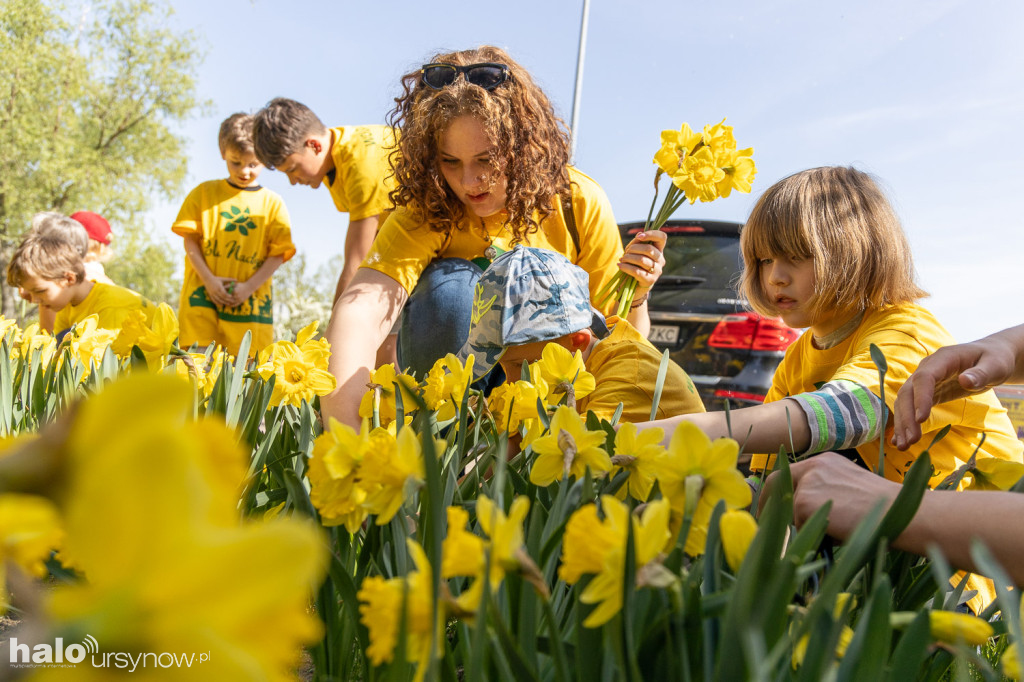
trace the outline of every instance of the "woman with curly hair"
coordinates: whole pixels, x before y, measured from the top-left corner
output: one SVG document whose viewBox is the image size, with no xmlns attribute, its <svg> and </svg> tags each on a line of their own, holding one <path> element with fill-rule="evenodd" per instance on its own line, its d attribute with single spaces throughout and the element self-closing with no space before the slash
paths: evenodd
<svg viewBox="0 0 1024 682">
<path fill-rule="evenodd" d="M 383 225 L 367 257 L 335 306 L 326 337 L 333 347 L 330 368 L 338 381 L 338 389 L 322 401 L 324 414 L 353 425 L 359 424 L 358 405 L 366 386 L 375 351 L 405 306 L 399 342 L 399 364 L 421 374 L 447 353 L 458 353 L 467 336 L 474 307 L 474 287 L 482 271 L 497 255 L 520 245 L 545 248 L 562 254 L 590 274 L 591 297 L 621 269 L 639 280 L 636 299 L 627 319 L 645 336 L 649 329 L 645 294 L 662 273 L 664 236 L 660 231 L 638 235 L 625 251 L 607 197 L 595 181 L 569 166 L 569 139 L 563 122 L 555 116 L 551 103 L 527 72 L 498 47 L 484 46 L 477 49 L 438 55 L 427 65 L 402 77 L 403 90 L 388 121 L 402 132 L 390 159 L 398 188 L 390 194 L 396 208 Z"/>
</svg>

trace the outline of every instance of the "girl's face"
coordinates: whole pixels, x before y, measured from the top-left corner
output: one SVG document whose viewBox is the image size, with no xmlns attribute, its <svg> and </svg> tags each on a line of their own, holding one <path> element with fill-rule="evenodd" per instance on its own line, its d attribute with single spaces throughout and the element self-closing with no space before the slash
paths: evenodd
<svg viewBox="0 0 1024 682">
<path fill-rule="evenodd" d="M 779 255 L 760 259 L 759 263 L 762 287 L 779 312 L 784 322 L 789 326 L 795 328 L 811 328 L 815 336 L 824 336 L 839 327 L 846 320 L 837 320 L 836 315 L 827 311 L 815 313 L 807 305 L 814 295 L 815 287 L 814 262 L 812 258 Z"/>
<path fill-rule="evenodd" d="M 507 178 L 493 166 L 490 155 L 495 146 L 488 137 L 483 124 L 474 117 L 466 115 L 456 118 L 443 133 L 439 142 L 439 165 L 447 184 L 460 200 L 478 217 L 488 217 L 504 209 L 507 196 Z"/>
</svg>

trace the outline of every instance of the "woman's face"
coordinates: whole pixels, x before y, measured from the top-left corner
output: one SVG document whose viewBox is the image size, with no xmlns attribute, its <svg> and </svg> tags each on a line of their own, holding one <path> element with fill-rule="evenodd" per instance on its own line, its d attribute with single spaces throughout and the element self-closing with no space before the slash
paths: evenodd
<svg viewBox="0 0 1024 682">
<path fill-rule="evenodd" d="M 507 180 L 502 172 L 494 168 L 489 155 L 494 147 L 480 121 L 474 117 L 466 115 L 456 118 L 442 135 L 439 144 L 439 162 L 441 171 L 448 185 L 458 198 L 478 217 L 488 217 L 504 209 L 507 196 Z"/>
</svg>

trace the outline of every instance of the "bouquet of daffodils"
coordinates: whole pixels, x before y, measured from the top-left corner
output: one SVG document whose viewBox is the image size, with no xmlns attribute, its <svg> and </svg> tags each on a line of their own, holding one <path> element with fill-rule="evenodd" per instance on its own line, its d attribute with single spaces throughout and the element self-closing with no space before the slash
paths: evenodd
<svg viewBox="0 0 1024 682">
<path fill-rule="evenodd" d="M 710 202 L 720 197 L 728 197 L 733 189 L 749 194 L 756 172 L 752 148 L 738 149 L 731 125 L 726 127 L 724 118 L 719 124 L 704 127 L 702 132 L 694 132 L 687 123 L 683 123 L 680 130 L 664 130 L 661 134 L 661 147 L 654 156 L 653 162 L 658 166 L 654 182 L 655 193 L 643 231 L 659 230 L 680 206 L 688 199 L 691 205 L 697 201 Z M 616 314 L 623 318 L 631 309 L 638 281 L 620 270 L 597 294 L 595 304 L 601 309 L 610 299 L 617 301 Z M 672 183 L 656 215 L 654 211 L 659 191 L 659 182 L 663 174 L 669 176 Z"/>
</svg>

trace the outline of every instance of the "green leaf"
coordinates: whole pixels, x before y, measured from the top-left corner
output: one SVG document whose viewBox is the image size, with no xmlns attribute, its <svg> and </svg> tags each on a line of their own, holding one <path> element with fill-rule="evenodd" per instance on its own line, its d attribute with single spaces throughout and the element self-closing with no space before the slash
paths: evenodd
<svg viewBox="0 0 1024 682">
<path fill-rule="evenodd" d="M 669 357 L 669 350 L 666 348 L 662 355 L 657 376 L 652 402 L 650 417 L 651 422 L 657 418 L 657 409 L 659 405 L 670 360 Z"/>
</svg>

